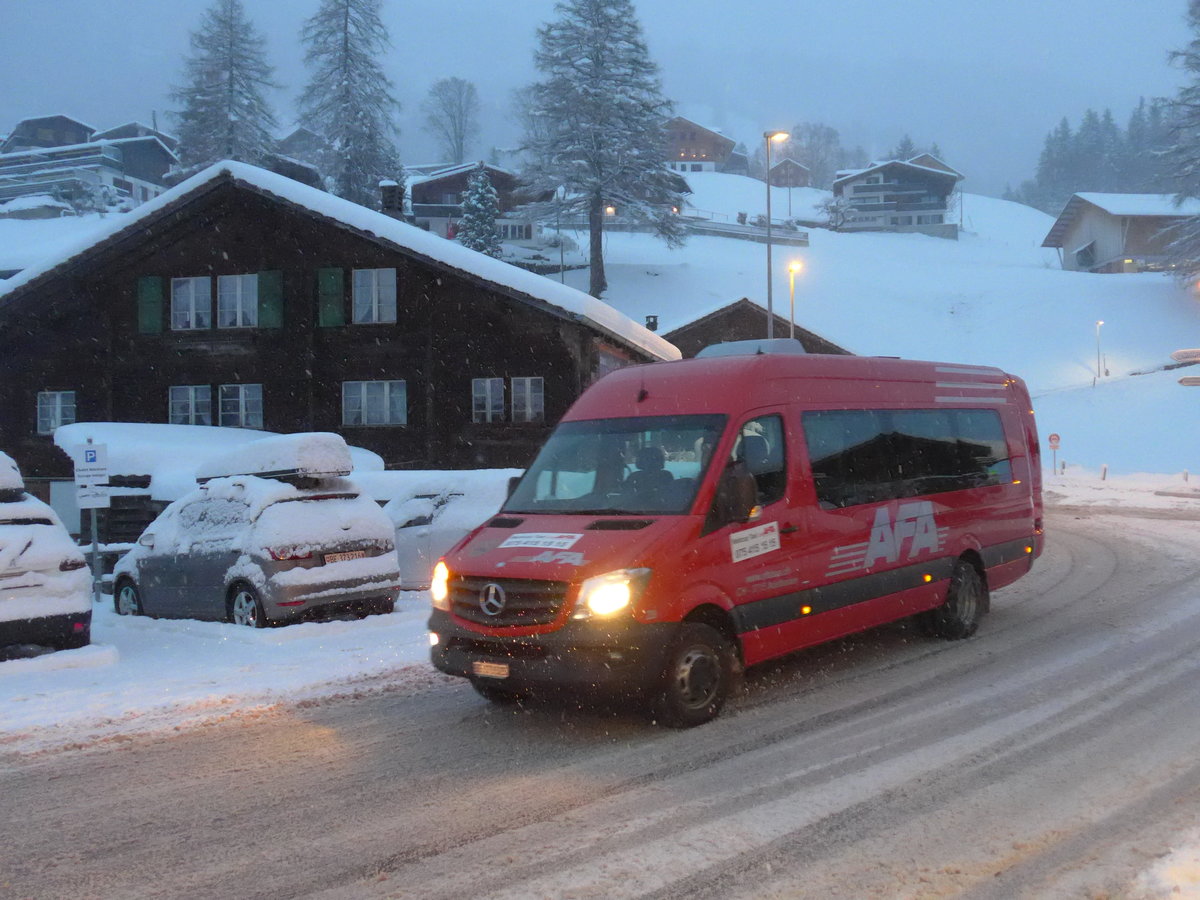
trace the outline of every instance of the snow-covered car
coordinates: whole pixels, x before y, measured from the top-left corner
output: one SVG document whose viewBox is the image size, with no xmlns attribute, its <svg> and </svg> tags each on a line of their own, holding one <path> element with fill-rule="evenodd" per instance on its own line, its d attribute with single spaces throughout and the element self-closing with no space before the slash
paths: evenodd
<svg viewBox="0 0 1200 900">
<path fill-rule="evenodd" d="M 343 439 L 333 434 L 286 435 L 254 442 L 205 467 L 199 488 L 167 506 L 114 568 L 114 603 L 117 613 L 222 620 L 256 627 L 347 614 L 389 613 L 393 608 L 400 583 L 392 524 L 376 503 L 345 478 L 352 466 Z M 223 474 L 241 468 L 260 474 Z"/>
<path fill-rule="evenodd" d="M 91 581 L 84 556 L 52 509 L 26 492 L 23 479 L 16 464 L 7 454 L 0 452 L 0 646 L 31 644 L 66 649 L 82 647 L 90 642 L 91 604 Z"/>
</svg>

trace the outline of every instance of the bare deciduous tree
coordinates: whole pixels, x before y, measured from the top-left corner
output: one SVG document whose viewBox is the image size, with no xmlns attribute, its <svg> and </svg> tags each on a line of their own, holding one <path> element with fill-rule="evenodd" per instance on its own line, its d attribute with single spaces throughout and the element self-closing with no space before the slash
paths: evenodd
<svg viewBox="0 0 1200 900">
<path fill-rule="evenodd" d="M 478 118 L 479 104 L 477 91 L 473 83 L 458 77 L 438 79 L 431 87 L 421 106 L 426 131 L 437 139 L 447 160 L 455 164 L 462 164 L 479 133 Z"/>
</svg>

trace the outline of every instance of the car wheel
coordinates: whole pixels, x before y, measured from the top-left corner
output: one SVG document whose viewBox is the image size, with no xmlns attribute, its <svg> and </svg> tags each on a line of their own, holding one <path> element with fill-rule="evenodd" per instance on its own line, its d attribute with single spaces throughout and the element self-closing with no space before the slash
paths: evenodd
<svg viewBox="0 0 1200 900">
<path fill-rule="evenodd" d="M 528 691 L 497 682 L 478 679 L 472 679 L 471 684 L 475 691 L 482 697 L 494 705 L 503 706 L 509 706 L 519 703 L 529 697 Z"/>
<path fill-rule="evenodd" d="M 942 605 L 921 615 L 919 621 L 924 631 L 929 635 L 949 640 L 964 639 L 975 633 L 988 606 L 988 594 L 986 586 L 975 567 L 963 559 L 955 561 L 946 598 Z"/>
<path fill-rule="evenodd" d="M 124 581 L 117 585 L 114 595 L 114 605 L 117 615 L 143 615 L 143 610 L 139 592 L 135 584 L 130 581 Z"/>
<path fill-rule="evenodd" d="M 727 699 L 735 673 L 734 650 L 722 634 L 710 626 L 699 623 L 685 623 L 670 650 L 659 691 L 653 702 L 653 711 L 657 720 L 669 727 L 686 728 L 703 724 L 715 718 Z"/>
<path fill-rule="evenodd" d="M 238 584 L 231 593 L 228 605 L 228 620 L 234 624 L 243 625 L 256 628 L 264 628 L 267 624 L 267 619 L 260 599 L 256 591 L 247 584 Z"/>
</svg>

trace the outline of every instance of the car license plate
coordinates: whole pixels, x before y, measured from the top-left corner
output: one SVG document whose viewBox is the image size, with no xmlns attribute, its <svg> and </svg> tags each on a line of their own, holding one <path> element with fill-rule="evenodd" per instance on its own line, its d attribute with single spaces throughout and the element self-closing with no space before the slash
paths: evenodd
<svg viewBox="0 0 1200 900">
<path fill-rule="evenodd" d="M 509 664 L 483 661 L 472 661 L 472 673 L 477 676 L 500 679 L 509 677 Z"/>
<path fill-rule="evenodd" d="M 361 550 L 356 551 L 338 552 L 325 554 L 324 559 L 325 563 L 330 563 L 363 558 L 367 557 L 366 551 Z"/>
</svg>

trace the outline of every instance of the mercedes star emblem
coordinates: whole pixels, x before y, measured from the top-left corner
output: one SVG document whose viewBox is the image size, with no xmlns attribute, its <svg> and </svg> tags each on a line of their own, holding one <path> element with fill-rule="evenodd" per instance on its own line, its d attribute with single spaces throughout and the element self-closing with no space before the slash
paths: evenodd
<svg viewBox="0 0 1200 900">
<path fill-rule="evenodd" d="M 506 596 L 503 587 L 493 582 L 485 585 L 481 590 L 479 596 L 479 604 L 482 611 L 489 616 L 496 616 L 503 612 L 506 604 Z"/>
</svg>

